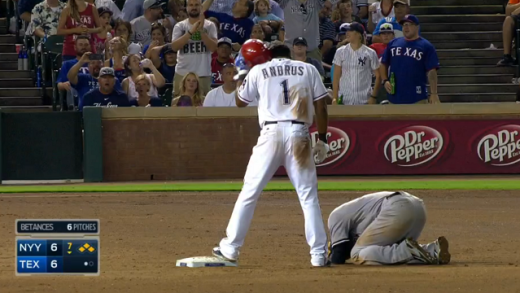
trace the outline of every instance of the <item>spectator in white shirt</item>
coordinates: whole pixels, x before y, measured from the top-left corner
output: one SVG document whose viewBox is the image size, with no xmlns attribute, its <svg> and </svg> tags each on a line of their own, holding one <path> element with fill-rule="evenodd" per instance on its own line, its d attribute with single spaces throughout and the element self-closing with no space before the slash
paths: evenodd
<svg viewBox="0 0 520 293">
<path fill-rule="evenodd" d="M 236 83 L 233 79 L 234 74 L 235 76 L 236 70 L 234 64 L 230 63 L 223 64 L 223 67 L 221 73 L 222 75 L 223 85 L 220 86 L 209 91 L 205 98 L 203 105 L 205 107 L 236 107 L 235 97 Z"/>
<path fill-rule="evenodd" d="M 369 16 L 368 21 L 367 28 L 369 32 L 373 32 L 376 26 L 381 19 L 388 17 L 394 17 L 395 15 L 393 8 L 393 0 L 380 0 L 370 5 L 369 10 Z"/>
</svg>

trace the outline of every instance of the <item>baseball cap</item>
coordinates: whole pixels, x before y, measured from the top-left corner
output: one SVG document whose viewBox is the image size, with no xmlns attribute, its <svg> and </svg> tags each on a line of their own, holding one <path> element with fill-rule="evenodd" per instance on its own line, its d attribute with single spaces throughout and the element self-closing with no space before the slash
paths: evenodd
<svg viewBox="0 0 520 293">
<path fill-rule="evenodd" d="M 159 0 L 145 0 L 143 4 L 143 9 L 145 10 L 150 8 L 151 9 L 155 8 L 159 8 L 163 5 L 162 4 Z"/>
<path fill-rule="evenodd" d="M 365 34 L 365 29 L 363 25 L 359 23 L 355 22 L 354 22 L 350 24 L 348 31 L 355 31 L 363 35 Z"/>
<path fill-rule="evenodd" d="M 172 49 L 171 44 L 167 44 L 167 45 L 163 47 L 162 52 L 163 55 L 170 53 L 177 53 L 176 51 Z"/>
<path fill-rule="evenodd" d="M 108 7 L 100 7 L 96 10 L 98 11 L 98 15 L 100 16 L 105 13 L 109 13 L 112 17 L 113 13 Z"/>
<path fill-rule="evenodd" d="M 113 68 L 109 67 L 104 67 L 100 69 L 99 73 L 99 77 L 106 76 L 104 75 L 109 75 L 115 77 L 115 72 Z"/>
<path fill-rule="evenodd" d="M 409 6 L 409 1 L 407 0 L 394 0 L 393 3 L 394 5 L 398 3 Z"/>
<path fill-rule="evenodd" d="M 294 39 L 293 44 L 293 46 L 299 45 L 300 44 L 306 46 L 308 46 L 307 43 L 306 39 L 302 37 L 297 37 L 299 38 Z"/>
<path fill-rule="evenodd" d="M 344 33 L 349 30 L 350 26 L 350 23 L 344 23 L 340 25 L 339 30 L 340 34 L 342 32 Z"/>
<path fill-rule="evenodd" d="M 414 23 L 415 25 L 419 25 L 419 21 L 417 17 L 415 15 L 410 14 L 406 15 L 405 16 L 400 22 L 398 23 L 402 25 L 406 22 Z"/>
<path fill-rule="evenodd" d="M 394 32 L 393 25 L 390 23 L 385 23 L 380 26 L 380 33 L 387 32 L 392 32 L 392 33 Z"/>
<path fill-rule="evenodd" d="M 232 46 L 232 42 L 231 39 L 230 39 L 226 37 L 222 37 L 224 38 L 220 38 L 217 43 L 217 46 L 220 46 L 222 44 L 226 44 L 230 46 L 230 47 Z"/>
</svg>

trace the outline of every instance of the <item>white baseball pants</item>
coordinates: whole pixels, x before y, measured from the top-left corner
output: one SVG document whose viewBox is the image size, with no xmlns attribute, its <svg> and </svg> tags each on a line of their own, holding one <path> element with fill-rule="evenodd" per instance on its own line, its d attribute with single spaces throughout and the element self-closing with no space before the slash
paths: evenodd
<svg viewBox="0 0 520 293">
<path fill-rule="evenodd" d="M 317 193 L 317 179 L 316 168 L 314 163 L 308 127 L 304 125 L 290 122 L 279 122 L 275 124 L 264 125 L 251 157 L 245 174 L 243 187 L 238 197 L 226 231 L 227 237 L 221 240 L 220 249 L 224 256 L 237 259 L 250 225 L 259 196 L 278 168 L 283 165 L 286 169 L 290 180 L 297 192 L 303 212 L 305 221 L 305 231 L 307 242 L 310 247 L 312 265 L 317 265 L 314 260 L 321 258 L 326 254 L 327 237 L 324 226 Z"/>
</svg>

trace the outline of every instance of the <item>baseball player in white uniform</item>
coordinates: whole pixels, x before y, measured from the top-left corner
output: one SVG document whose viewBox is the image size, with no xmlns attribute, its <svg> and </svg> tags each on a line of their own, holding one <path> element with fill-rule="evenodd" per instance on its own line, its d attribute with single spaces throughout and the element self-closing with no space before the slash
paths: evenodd
<svg viewBox="0 0 520 293">
<path fill-rule="evenodd" d="M 246 170 L 243 187 L 238 197 L 226 231 L 227 237 L 223 238 L 218 247 L 213 248 L 213 255 L 232 262 L 237 260 L 252 219 L 258 198 L 266 185 L 280 166 L 284 166 L 291 181 L 298 195 L 305 219 L 305 231 L 307 242 L 310 247 L 311 261 L 312 266 L 326 266 L 330 264 L 327 258 L 327 237 L 318 198 L 317 179 L 315 160 L 319 163 L 325 159 L 329 148 L 326 141 L 327 129 L 327 110 L 326 99 L 328 92 L 317 70 L 313 65 L 290 59 L 291 51 L 286 45 L 280 44 L 270 49 L 272 60 L 255 66 L 248 73 L 242 83 L 239 79 L 237 86 L 237 106 L 244 107 L 258 96 L 258 113 L 259 123 L 262 129 Z M 308 128 L 313 122 L 313 112 L 315 112 L 319 136 L 319 141 L 311 141 Z M 245 43 L 242 48 L 247 54 L 256 49 Z"/>
<path fill-rule="evenodd" d="M 423 264 L 448 264 L 451 258 L 448 241 L 445 237 L 440 237 L 432 243 L 421 245 L 416 242 L 424 227 L 426 220 L 426 210 L 422 200 L 406 192 L 390 192 L 384 191 L 366 195 L 348 202 L 334 209 L 329 217 L 328 222 L 331 238 L 329 249 L 329 256 L 332 264 L 344 264 L 348 259 L 349 263 L 368 265 Z"/>
<path fill-rule="evenodd" d="M 341 103 L 345 105 L 353 105 L 376 104 L 377 94 L 381 85 L 380 74 L 378 70 L 380 63 L 376 52 L 364 44 L 365 40 L 365 31 L 363 25 L 359 23 L 351 23 L 347 32 L 347 40 L 350 42 L 336 51 L 333 62 L 334 66 L 333 87 L 333 103 L 336 104 L 339 98 Z M 372 90 L 372 74 L 376 75 L 376 80 L 374 88 Z"/>
</svg>

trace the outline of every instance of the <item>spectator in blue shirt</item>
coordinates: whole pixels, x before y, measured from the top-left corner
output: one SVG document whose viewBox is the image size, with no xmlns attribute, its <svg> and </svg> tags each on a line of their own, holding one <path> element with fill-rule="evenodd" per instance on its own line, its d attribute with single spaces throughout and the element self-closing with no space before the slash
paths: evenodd
<svg viewBox="0 0 520 293">
<path fill-rule="evenodd" d="M 392 24 L 394 31 L 395 38 L 403 37 L 402 27 L 400 23 L 405 17 L 409 10 L 409 6 L 407 0 L 394 0 L 394 9 L 395 17 L 387 17 L 380 20 L 376 26 L 373 33 L 372 39 L 372 43 L 382 43 L 381 37 L 379 36 L 380 32 L 380 28 L 382 24 L 388 23 Z M 420 35 L 420 29 L 419 32 Z"/>
<path fill-rule="evenodd" d="M 137 106 L 136 101 L 130 101 L 127 96 L 124 92 L 116 89 L 115 86 L 117 80 L 115 77 L 115 72 L 113 68 L 108 67 L 104 67 L 99 70 L 99 88 L 94 89 L 89 91 L 84 97 L 84 102 L 83 106 L 106 107 L 126 107 Z"/>
<path fill-rule="evenodd" d="M 254 3 L 250 0 L 239 0 L 233 4 L 232 12 L 233 16 L 223 13 L 208 11 L 205 12 L 205 18 L 214 17 L 220 22 L 220 27 L 223 37 L 226 37 L 232 40 L 232 42 L 241 45 L 247 40 L 249 39 L 254 23 L 249 17 L 250 17 L 254 9 Z M 210 4 L 206 2 L 213 0 L 206 0 L 205 4 Z M 236 45 L 233 49 L 237 50 Z"/>
<path fill-rule="evenodd" d="M 151 60 L 155 66 L 163 76 L 165 79 L 166 83 L 173 83 L 173 79 L 175 74 L 175 69 L 177 62 L 177 52 L 172 49 L 170 42 L 168 44 L 151 49 Z"/>
<path fill-rule="evenodd" d="M 91 47 L 90 42 L 88 36 L 80 35 L 82 36 L 78 36 L 75 42 L 76 59 L 67 60 L 63 62 L 57 80 L 57 85 L 59 90 L 71 91 L 71 87 L 70 83 L 67 77 L 68 72 L 74 65 L 78 63 L 78 62 L 85 53 L 91 51 Z M 87 64 L 84 64 L 80 69 L 82 73 L 89 73 Z"/>
<path fill-rule="evenodd" d="M 86 52 L 81 58 L 70 70 L 67 76 L 73 88 L 77 91 L 79 100 L 78 106 L 80 110 L 83 108 L 84 97 L 86 94 L 88 92 L 99 87 L 98 79 L 100 74 L 100 70 L 103 64 L 103 60 L 99 60 L 90 58 L 91 54 L 90 52 Z M 83 64 L 87 63 L 88 62 L 89 74 L 79 73 L 79 71 Z M 115 88 L 122 91 L 121 83 L 117 79 L 115 82 Z"/>
</svg>

